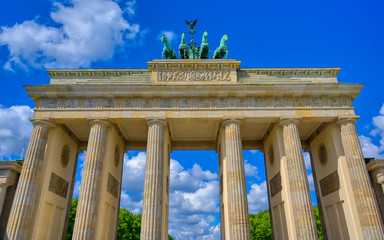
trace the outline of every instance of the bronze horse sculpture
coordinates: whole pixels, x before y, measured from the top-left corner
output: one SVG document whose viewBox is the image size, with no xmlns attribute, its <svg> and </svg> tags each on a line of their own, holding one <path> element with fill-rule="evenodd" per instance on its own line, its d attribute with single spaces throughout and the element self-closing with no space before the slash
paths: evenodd
<svg viewBox="0 0 384 240">
<path fill-rule="evenodd" d="M 181 42 L 179 46 L 179 54 L 181 59 L 186 59 L 190 58 L 188 56 L 188 48 L 186 44 L 186 37 L 185 33 L 182 33 Z"/>
<path fill-rule="evenodd" d="M 225 34 L 222 38 L 220 42 L 220 46 L 216 49 L 213 55 L 213 59 L 220 59 L 224 57 L 224 55 L 226 59 L 228 56 L 228 52 L 227 48 L 226 43 L 228 40 L 228 34 Z"/>
<path fill-rule="evenodd" d="M 168 40 L 165 35 L 162 35 L 162 42 L 164 45 L 164 46 L 163 50 L 162 55 L 163 60 L 164 58 L 169 59 L 175 59 L 177 58 L 176 53 L 172 48 L 170 45 Z"/>
<path fill-rule="evenodd" d="M 208 39 L 208 35 L 207 31 L 205 31 L 202 38 L 202 43 L 200 47 L 199 53 L 200 59 L 208 59 L 209 55 L 209 47 L 207 37 Z"/>
</svg>

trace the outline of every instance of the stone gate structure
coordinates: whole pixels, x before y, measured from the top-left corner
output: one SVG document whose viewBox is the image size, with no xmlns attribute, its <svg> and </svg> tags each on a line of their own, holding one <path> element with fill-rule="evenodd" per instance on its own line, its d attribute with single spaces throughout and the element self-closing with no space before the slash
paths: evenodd
<svg viewBox="0 0 384 240">
<path fill-rule="evenodd" d="M 78 153 L 87 150 L 75 225 L 73 239 L 115 239 L 116 235 L 122 178 L 123 153 L 130 150 L 147 150 L 141 238 L 147 240 L 167 240 L 168 227 L 170 154 L 172 150 L 216 150 L 219 155 L 221 238 L 228 240 L 250 239 L 247 194 L 242 149 L 256 149 L 264 152 L 273 235 L 275 239 L 317 239 L 317 234 L 310 193 L 302 150 L 310 152 L 315 185 L 324 233 L 328 239 L 384 239 L 383 223 L 365 164 L 355 125 L 356 118 L 352 102 L 364 85 L 337 82 L 338 68 L 240 68 L 240 60 L 208 60 L 155 60 L 148 62 L 149 69 L 58 69 L 48 70 L 51 80 L 50 85 L 30 86 L 24 87 L 37 105 L 32 120 L 34 126 L 6 230 L 5 239 L 62 239 L 65 233 L 74 185 Z"/>
</svg>

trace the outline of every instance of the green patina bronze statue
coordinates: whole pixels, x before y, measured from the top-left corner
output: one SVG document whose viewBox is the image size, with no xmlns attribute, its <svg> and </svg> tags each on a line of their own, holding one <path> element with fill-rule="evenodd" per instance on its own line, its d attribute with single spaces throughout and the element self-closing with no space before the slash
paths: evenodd
<svg viewBox="0 0 384 240">
<path fill-rule="evenodd" d="M 199 55 L 200 59 L 208 59 L 209 57 L 209 49 L 208 40 L 207 42 L 208 35 L 207 31 L 205 31 L 202 38 L 202 43 L 200 48 Z"/>
<path fill-rule="evenodd" d="M 177 59 L 176 53 L 172 48 L 170 45 L 168 40 L 165 35 L 162 35 L 162 42 L 164 45 L 163 51 L 162 54 L 162 58 L 171 59 Z"/>
<path fill-rule="evenodd" d="M 228 56 L 228 52 L 227 48 L 226 43 L 228 40 L 228 34 L 225 34 L 222 38 L 220 42 L 220 46 L 215 50 L 213 55 L 213 59 L 220 59 L 224 57 L 224 55 L 226 59 Z"/>
<path fill-rule="evenodd" d="M 208 33 L 206 30 L 203 34 L 201 46 L 199 47 L 196 46 L 196 43 L 193 38 L 193 35 L 196 31 L 195 26 L 197 22 L 197 19 L 193 21 L 185 21 L 189 27 L 188 31 L 191 35 L 191 40 L 187 47 L 186 40 L 186 34 L 182 32 L 181 41 L 179 47 L 179 51 L 180 59 L 208 59 L 209 57 Z M 215 50 L 213 55 L 213 59 L 220 59 L 224 57 L 227 58 L 228 56 L 228 52 L 226 44 L 228 40 L 228 34 L 225 34 L 222 38 L 220 42 L 220 46 Z M 171 59 L 176 59 L 176 52 L 172 48 L 168 40 L 164 34 L 162 37 L 162 42 L 164 46 L 162 54 L 162 58 Z"/>
<path fill-rule="evenodd" d="M 188 48 L 186 44 L 186 37 L 185 33 L 182 33 L 181 42 L 179 46 L 179 54 L 181 59 L 186 59 L 190 58 L 188 56 Z"/>
</svg>

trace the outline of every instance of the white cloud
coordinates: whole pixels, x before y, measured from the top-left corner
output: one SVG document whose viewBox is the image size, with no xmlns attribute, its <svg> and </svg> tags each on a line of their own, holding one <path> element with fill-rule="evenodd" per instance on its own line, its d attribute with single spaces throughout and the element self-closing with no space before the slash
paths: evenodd
<svg viewBox="0 0 384 240">
<path fill-rule="evenodd" d="M 248 176 L 252 176 L 258 178 L 259 178 L 258 174 L 258 170 L 257 166 L 253 165 L 247 162 L 249 161 L 245 160 L 244 164 L 245 170 L 245 175 Z"/>
<path fill-rule="evenodd" d="M 372 122 L 372 123 L 374 127 L 370 133 L 371 136 L 380 138 L 379 143 L 380 144 L 377 144 L 373 143 L 372 139 L 369 137 L 363 135 L 359 136 L 360 141 L 365 158 L 366 157 L 380 158 L 384 158 L 384 103 L 380 110 L 378 116 L 373 117 Z"/>
<path fill-rule="evenodd" d="M 201 239 L 218 239 L 220 232 L 219 225 L 215 224 L 215 216 L 212 215 L 219 213 L 219 190 L 218 175 L 207 170 L 203 170 L 200 165 L 194 164 L 192 168 L 186 169 L 176 160 L 171 159 L 170 174 L 170 191 L 169 214 L 170 223 L 169 224 L 169 233 L 177 239 L 194 239 L 194 237 Z M 146 152 L 139 152 L 138 154 L 129 158 L 128 155 L 125 155 L 123 173 L 123 188 L 121 196 L 121 207 L 125 208 L 135 213 L 140 213 L 142 210 L 142 201 L 144 184 Z"/>
<path fill-rule="evenodd" d="M 30 135 L 32 131 L 32 125 L 28 118 L 33 116 L 33 110 L 28 106 L 12 106 L 8 108 L 2 107 L 0 104 L 0 159 L 6 160 L 12 155 L 20 155 L 24 144 L 27 146 L 29 141 Z M 25 156 L 26 151 L 24 151 Z"/>
<path fill-rule="evenodd" d="M 365 157 L 372 157 L 381 159 L 384 158 L 383 150 L 383 145 L 376 145 L 373 143 L 372 142 L 371 138 L 361 135 L 359 137 L 363 152 Z"/>
<path fill-rule="evenodd" d="M 202 182 L 199 189 L 194 192 L 190 193 L 191 192 L 177 191 L 171 193 L 170 198 L 170 207 L 174 208 L 173 214 L 177 215 L 181 215 L 189 213 L 214 213 L 219 211 L 218 207 L 219 197 L 219 185 L 218 181 L 211 181 L 209 182 Z"/>
<path fill-rule="evenodd" d="M 182 167 L 178 161 L 171 159 L 170 174 L 170 190 L 173 191 L 181 190 L 187 192 L 197 191 L 196 190 L 202 187 L 202 181 L 209 180 L 213 180 L 218 179 L 218 175 L 207 170 L 204 172 L 198 164 L 194 164 L 192 168 L 186 170 Z"/>
<path fill-rule="evenodd" d="M 127 193 L 123 192 L 121 194 L 121 202 L 120 207 L 124 208 L 130 211 L 135 214 L 141 213 L 142 205 L 142 199 L 138 201 L 134 201 Z"/>
<path fill-rule="evenodd" d="M 122 190 L 125 191 L 143 191 L 144 187 L 145 166 L 146 158 L 146 153 L 144 152 L 139 152 L 137 156 L 133 156 L 132 158 L 128 158 L 128 157 L 127 153 L 124 157 L 123 176 L 123 181 Z"/>
<path fill-rule="evenodd" d="M 53 2 L 54 8 L 50 15 L 56 26 L 54 27 L 40 24 L 35 20 L 26 21 L 11 27 L 2 27 L 0 33 L 0 46 L 5 45 L 9 48 L 10 56 L 8 61 L 3 68 L 12 70 L 16 67 L 20 67 L 27 70 L 30 67 L 37 68 L 44 67 L 48 68 L 59 67 L 87 67 L 94 61 L 112 59 L 117 47 L 122 46 L 131 40 L 142 37 L 145 31 L 141 31 L 139 25 L 129 23 L 123 16 L 124 12 L 117 3 L 111 0 L 69 0 L 69 4 L 64 5 L 57 1 Z M 125 10 L 128 15 L 134 15 L 134 6 L 135 0 L 127 3 Z"/>
<path fill-rule="evenodd" d="M 312 173 L 308 174 L 308 179 L 310 190 L 311 191 L 315 191 L 314 181 L 313 177 L 313 173 L 311 172 Z"/>
<path fill-rule="evenodd" d="M 306 168 L 306 170 L 311 170 L 311 165 L 310 154 L 307 152 L 303 152 L 305 166 Z"/>
<path fill-rule="evenodd" d="M 267 190 L 266 181 L 263 182 L 259 184 L 253 184 L 252 183 L 250 192 L 248 194 L 248 200 L 249 212 L 252 213 L 256 213 L 260 211 L 264 210 L 268 208 L 268 197 Z"/>
<path fill-rule="evenodd" d="M 170 31 L 162 30 L 160 34 L 159 35 L 159 39 L 161 39 L 161 36 L 164 35 L 165 35 L 170 43 L 176 38 L 176 34 L 172 31 Z"/>
<path fill-rule="evenodd" d="M 73 198 L 79 198 L 81 183 L 81 181 L 75 181 L 73 193 Z"/>
</svg>

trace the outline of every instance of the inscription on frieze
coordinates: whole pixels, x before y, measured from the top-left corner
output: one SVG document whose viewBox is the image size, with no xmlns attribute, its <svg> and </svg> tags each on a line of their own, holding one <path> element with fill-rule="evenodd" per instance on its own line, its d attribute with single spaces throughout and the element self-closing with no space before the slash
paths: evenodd
<svg viewBox="0 0 384 240">
<path fill-rule="evenodd" d="M 282 190 L 281 179 L 281 175 L 279 171 L 270 181 L 271 195 L 271 197 L 273 197 Z"/>
<path fill-rule="evenodd" d="M 160 82 L 194 82 L 198 81 L 202 82 L 213 81 L 231 81 L 231 74 L 230 70 L 210 70 L 206 69 L 208 70 L 181 70 L 175 71 L 163 70 L 159 70 L 157 73 L 157 81 Z"/>
<path fill-rule="evenodd" d="M 119 185 L 119 184 L 118 180 L 109 173 L 108 173 L 107 190 L 108 192 L 116 198 L 118 197 Z"/>
<path fill-rule="evenodd" d="M 59 176 L 52 172 L 49 185 L 49 191 L 61 197 L 66 198 L 67 196 L 68 189 L 69 185 L 68 181 L 67 181 Z"/>
<path fill-rule="evenodd" d="M 336 171 L 321 179 L 320 182 L 321 192 L 323 197 L 328 195 L 338 190 L 339 190 L 340 186 L 339 177 L 337 171 Z"/>
</svg>

